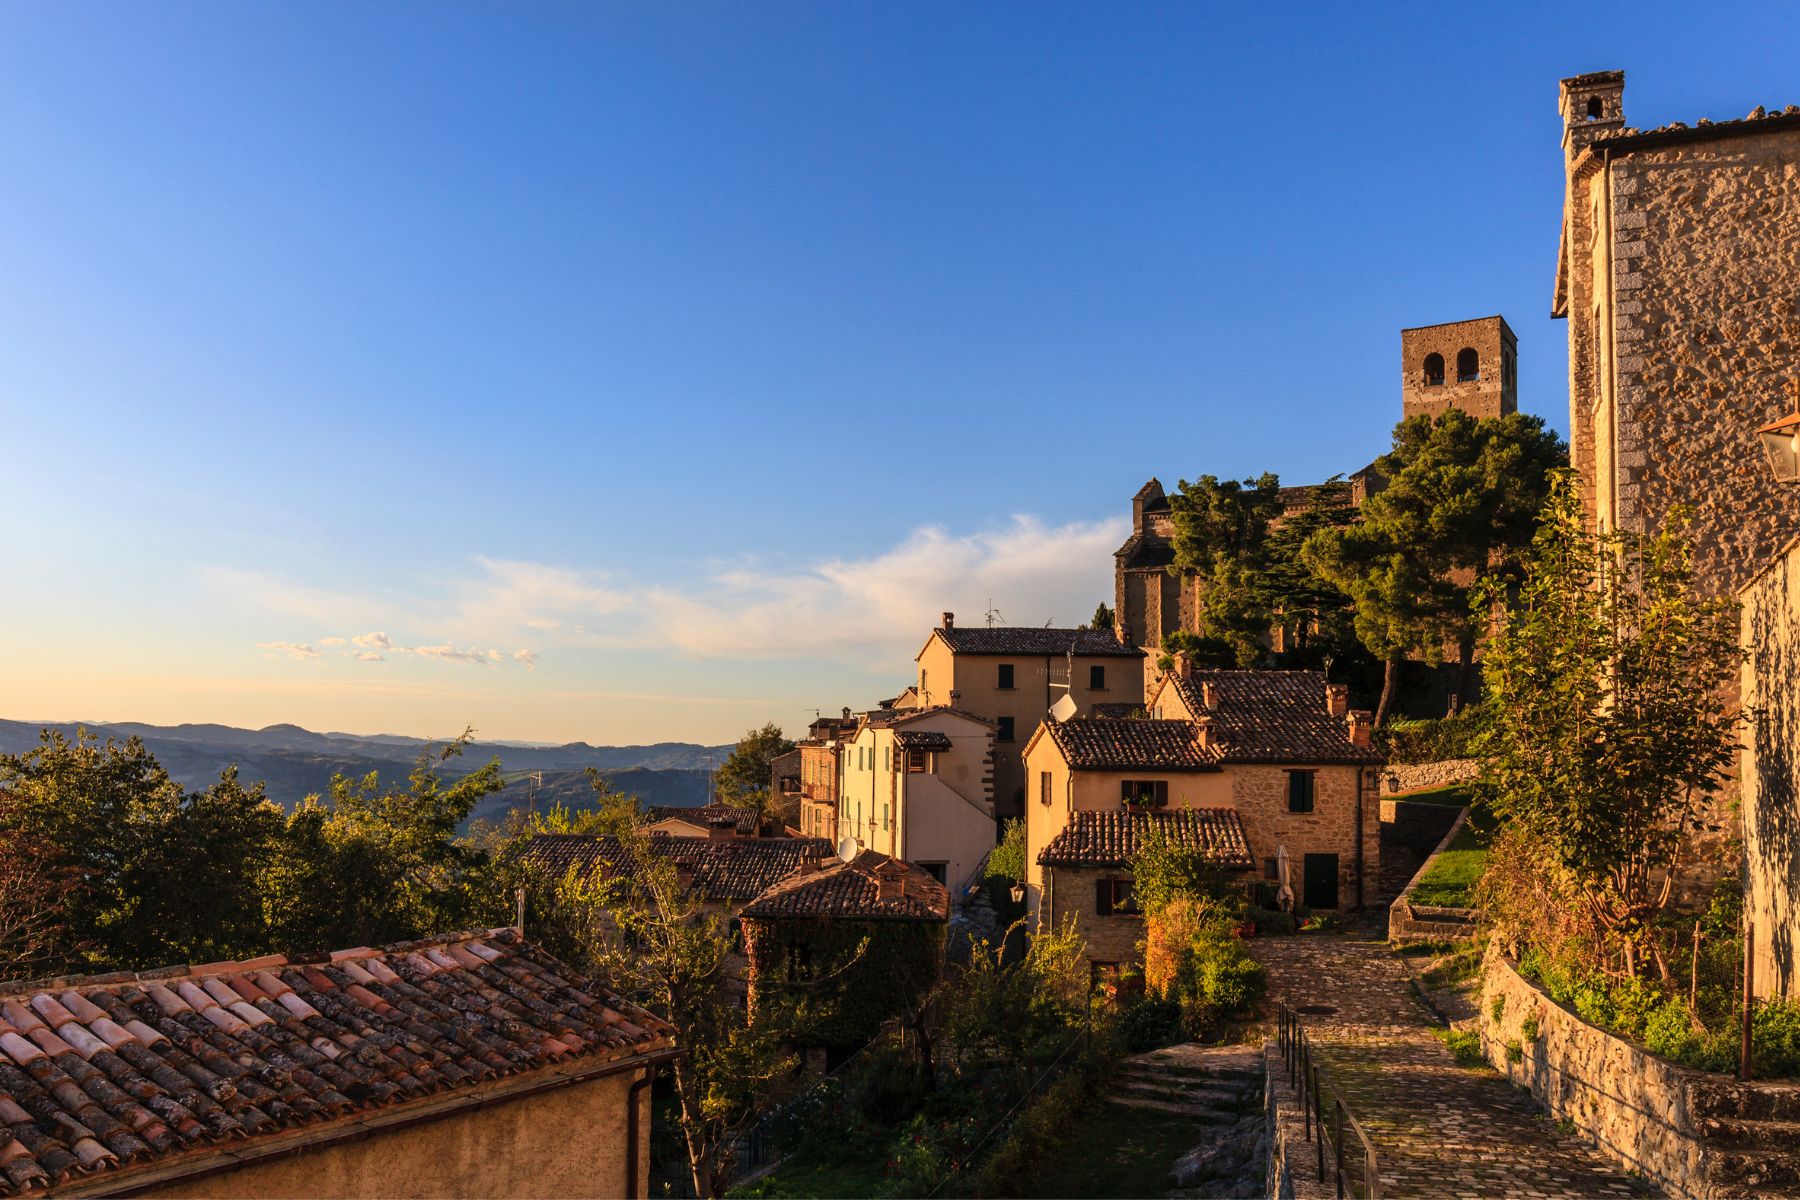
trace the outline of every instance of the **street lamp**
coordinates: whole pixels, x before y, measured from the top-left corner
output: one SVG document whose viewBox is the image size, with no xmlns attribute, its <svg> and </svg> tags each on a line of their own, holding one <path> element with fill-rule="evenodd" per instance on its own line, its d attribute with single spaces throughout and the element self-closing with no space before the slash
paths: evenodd
<svg viewBox="0 0 1800 1200">
<path fill-rule="evenodd" d="M 1800 381 L 1796 381 L 1790 385 L 1796 411 L 1755 431 L 1761 442 L 1774 477 L 1778 482 L 1793 482 L 1800 478 Z"/>
</svg>

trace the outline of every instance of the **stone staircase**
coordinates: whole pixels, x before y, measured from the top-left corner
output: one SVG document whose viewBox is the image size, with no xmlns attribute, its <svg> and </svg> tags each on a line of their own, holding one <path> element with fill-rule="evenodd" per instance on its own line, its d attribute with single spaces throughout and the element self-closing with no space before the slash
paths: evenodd
<svg viewBox="0 0 1800 1200">
<path fill-rule="evenodd" d="M 1695 1086 L 1689 1096 L 1689 1114 L 1703 1147 L 1705 1177 L 1715 1195 L 1800 1196 L 1800 1086 L 1764 1083 L 1709 1082 Z"/>
<path fill-rule="evenodd" d="M 1124 1063 L 1105 1102 L 1146 1113 L 1169 1114 L 1197 1123 L 1198 1145 L 1172 1165 L 1170 1197 L 1245 1197 L 1261 1195 L 1267 1170 L 1267 1142 L 1262 1097 L 1264 1072 L 1262 1052 L 1251 1046 L 1203 1046 L 1187 1043 L 1135 1056 Z"/>
</svg>

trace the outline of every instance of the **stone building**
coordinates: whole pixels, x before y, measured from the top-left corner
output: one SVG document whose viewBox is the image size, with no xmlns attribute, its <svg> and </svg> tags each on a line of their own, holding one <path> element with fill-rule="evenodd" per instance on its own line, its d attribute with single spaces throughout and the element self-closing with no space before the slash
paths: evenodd
<svg viewBox="0 0 1800 1200">
<path fill-rule="evenodd" d="M 387 946 L 40 982 L 0 996 L 0 1190 L 73 1196 L 158 1195 L 201 1197 L 647 1196 L 652 1074 L 676 1053 L 671 1028 L 502 929 Z"/>
<path fill-rule="evenodd" d="M 953 707 L 995 723 L 992 797 L 997 819 L 1020 816 L 1023 811 L 1024 775 L 1020 751 L 1057 700 L 1068 694 L 1084 712 L 1101 703 L 1142 701 L 1144 685 L 1144 651 L 1102 630 L 995 626 L 969 628 L 956 626 L 953 613 L 946 612 L 916 657 L 918 668 L 917 695 L 921 705 Z"/>
<path fill-rule="evenodd" d="M 1453 407 L 1481 419 L 1517 412 L 1517 337 L 1501 315 L 1401 330 L 1401 416 L 1437 415 Z M 1168 634 L 1180 630 L 1198 633 L 1204 600 L 1201 581 L 1190 575 L 1171 573 L 1175 516 L 1170 499 L 1159 479 L 1152 478 L 1132 497 L 1131 534 L 1115 553 L 1114 626 L 1120 640 L 1155 652 Z M 1382 489 L 1384 481 L 1371 463 L 1344 476 L 1349 502 L 1357 507 Z M 1281 487 L 1278 496 L 1282 520 L 1306 509 L 1321 485 Z"/>
<path fill-rule="evenodd" d="M 800 755 L 800 831 L 803 836 L 822 838 L 835 844 L 838 838 L 838 805 L 843 735 L 856 727 L 850 709 L 844 708 L 841 717 L 820 717 L 809 726 L 808 735 L 797 744 Z"/>
<path fill-rule="evenodd" d="M 1800 505 L 1791 485 L 1775 478 L 1763 456 L 1757 432 L 1796 407 L 1788 386 L 1800 376 L 1800 107 L 1770 113 L 1759 106 L 1743 119 L 1638 129 L 1626 125 L 1623 71 L 1565 78 L 1559 91 L 1566 184 L 1553 313 L 1569 321 L 1571 458 L 1580 475 L 1591 529 L 1639 532 L 1656 530 L 1676 503 L 1691 507 L 1697 582 L 1704 593 L 1737 595 L 1744 605 L 1742 635 L 1749 658 L 1735 690 L 1754 713 L 1736 778 L 1701 822 L 1701 844 L 1724 842 L 1740 830 L 1729 801 L 1739 800 L 1748 909 L 1757 926 L 1757 990 L 1792 995 L 1797 984 L 1793 923 L 1800 908 L 1800 749 L 1793 692 L 1800 619 L 1796 618 L 1794 544 L 1800 533 Z"/>
</svg>

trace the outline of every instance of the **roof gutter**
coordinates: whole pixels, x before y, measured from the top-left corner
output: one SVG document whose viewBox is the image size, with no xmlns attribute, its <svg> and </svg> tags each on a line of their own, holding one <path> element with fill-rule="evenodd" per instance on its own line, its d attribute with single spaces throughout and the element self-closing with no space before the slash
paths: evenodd
<svg viewBox="0 0 1800 1200">
<path fill-rule="evenodd" d="M 61 1196 L 133 1196 L 163 1191 L 176 1184 L 193 1181 L 356 1142 L 525 1099 L 626 1072 L 643 1071 L 648 1080 L 656 1067 L 684 1056 L 686 1050 L 672 1046 L 664 1050 L 603 1061 L 586 1070 L 565 1070 L 516 1088 L 459 1097 L 432 1106 L 433 1098 L 362 1113 L 345 1114 L 343 1127 L 319 1137 L 305 1136 L 312 1131 L 304 1126 L 254 1142 L 219 1143 L 188 1165 L 158 1169 L 156 1163 L 69 1180 L 53 1189 Z"/>
</svg>

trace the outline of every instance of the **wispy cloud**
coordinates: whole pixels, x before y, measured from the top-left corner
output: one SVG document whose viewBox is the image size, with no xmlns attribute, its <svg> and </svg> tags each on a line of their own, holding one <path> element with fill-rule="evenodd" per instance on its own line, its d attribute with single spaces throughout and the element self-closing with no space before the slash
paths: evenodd
<svg viewBox="0 0 1800 1200">
<path fill-rule="evenodd" d="M 862 558 L 834 557 L 798 567 L 751 560 L 723 566 L 692 584 L 634 586 L 608 573 L 506 559 L 476 558 L 470 575 L 401 606 L 307 589 L 270 586 L 270 612 L 292 616 L 327 594 L 342 600 L 345 613 L 386 611 L 391 620 L 372 632 L 316 638 L 315 644 L 371 664 L 406 656 L 459 665 L 515 666 L 534 673 L 542 661 L 538 649 L 517 648 L 528 630 L 558 646 L 674 650 L 693 656 L 749 661 L 788 657 L 853 656 L 877 663 L 916 649 L 941 610 L 957 609 L 973 620 L 992 603 L 1014 624 L 1077 624 L 1111 591 L 1111 553 L 1126 531 L 1121 520 L 1053 525 L 1031 516 L 1016 516 L 999 528 L 960 535 L 936 526 L 919 528 L 887 550 Z M 313 644 L 303 644 L 295 657 L 319 657 Z M 270 642 L 261 647 L 285 649 L 294 643 Z M 342 630 L 351 617 L 325 624 Z M 386 630 L 400 629 L 405 645 Z"/>
<path fill-rule="evenodd" d="M 320 652 L 311 645 L 282 641 L 256 642 L 256 648 L 275 653 L 283 653 L 296 660 L 317 660 L 320 656 Z"/>
</svg>

